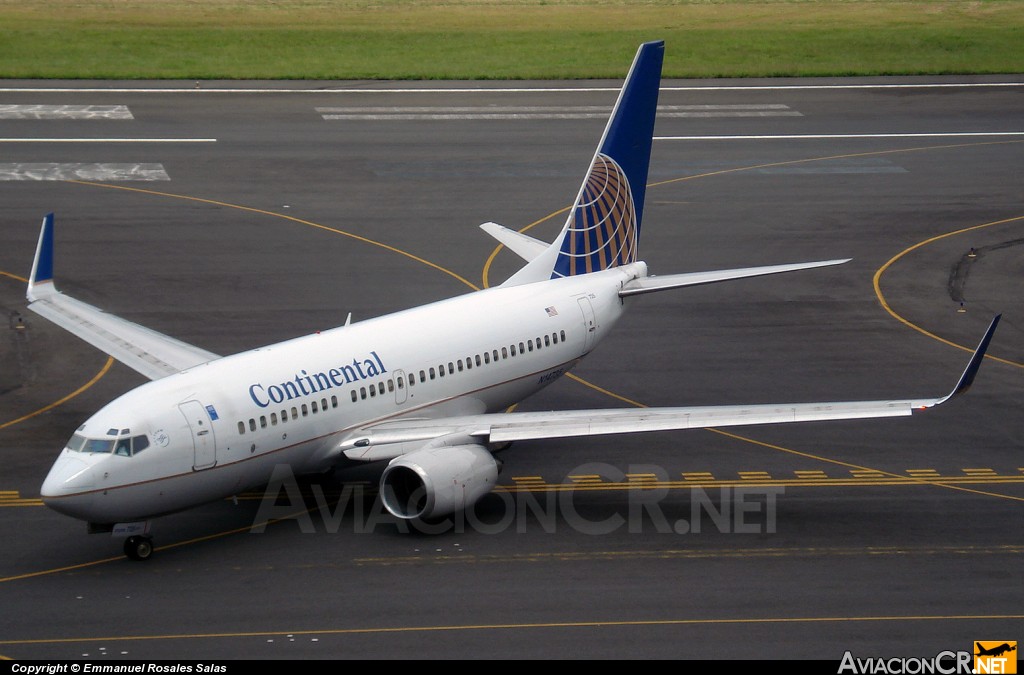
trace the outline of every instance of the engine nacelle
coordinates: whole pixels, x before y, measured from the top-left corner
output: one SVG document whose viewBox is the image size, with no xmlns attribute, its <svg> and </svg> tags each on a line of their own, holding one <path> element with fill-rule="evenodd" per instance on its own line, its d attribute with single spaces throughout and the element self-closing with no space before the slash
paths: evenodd
<svg viewBox="0 0 1024 675">
<path fill-rule="evenodd" d="M 496 483 L 499 467 L 491 453 L 479 444 L 426 448 L 398 457 L 391 461 L 381 477 L 381 495 L 384 506 L 392 515 L 406 520 L 444 516 L 470 506 L 492 490 Z"/>
</svg>

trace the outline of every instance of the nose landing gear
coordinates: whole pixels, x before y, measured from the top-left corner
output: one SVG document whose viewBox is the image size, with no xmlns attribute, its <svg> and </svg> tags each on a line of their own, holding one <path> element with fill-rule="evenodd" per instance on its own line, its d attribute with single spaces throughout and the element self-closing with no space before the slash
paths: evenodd
<svg viewBox="0 0 1024 675">
<path fill-rule="evenodd" d="M 124 552 L 127 557 L 133 560 L 143 561 L 148 559 L 152 556 L 154 549 L 152 538 L 148 536 L 135 535 L 127 538 L 124 543 Z"/>
</svg>

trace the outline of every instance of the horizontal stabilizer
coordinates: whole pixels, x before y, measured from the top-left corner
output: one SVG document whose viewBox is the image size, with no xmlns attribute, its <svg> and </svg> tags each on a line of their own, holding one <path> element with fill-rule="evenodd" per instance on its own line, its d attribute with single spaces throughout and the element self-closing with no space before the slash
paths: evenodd
<svg viewBox="0 0 1024 675">
<path fill-rule="evenodd" d="M 730 280 L 761 276 L 842 264 L 852 260 L 848 258 L 814 262 L 776 265 L 757 267 L 657 276 L 641 277 L 628 282 L 619 291 L 620 297 L 636 295 L 677 288 L 707 284 Z"/>
<path fill-rule="evenodd" d="M 523 259 L 529 263 L 540 255 L 549 247 L 548 243 L 542 241 L 492 222 L 480 224 L 482 229 Z"/>
</svg>

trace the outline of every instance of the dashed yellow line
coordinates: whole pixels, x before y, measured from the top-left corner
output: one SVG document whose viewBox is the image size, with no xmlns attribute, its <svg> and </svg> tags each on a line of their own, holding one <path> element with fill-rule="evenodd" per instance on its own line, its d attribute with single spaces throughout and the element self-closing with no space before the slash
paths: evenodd
<svg viewBox="0 0 1024 675">
<path fill-rule="evenodd" d="M 873 469 L 854 469 L 850 471 L 854 477 L 863 478 L 876 478 L 885 476 L 884 472 Z"/>
<path fill-rule="evenodd" d="M 798 470 L 794 472 L 799 479 L 825 479 L 828 477 L 823 470 Z"/>
<path fill-rule="evenodd" d="M 598 474 L 570 475 L 563 480 L 549 482 L 542 476 L 516 476 L 511 478 L 512 484 L 495 486 L 496 491 L 510 493 L 557 491 L 612 491 L 657 488 L 686 489 L 709 487 L 760 486 L 808 486 L 831 487 L 866 486 L 898 486 L 992 484 L 1024 484 L 1024 475 L 1013 474 L 1001 475 L 991 468 L 964 468 L 961 474 L 942 475 L 936 469 L 907 469 L 905 475 L 869 470 L 849 470 L 847 476 L 830 476 L 822 470 L 795 470 L 792 477 L 774 477 L 767 471 L 737 471 L 738 479 L 716 477 L 710 472 L 680 472 L 680 479 L 659 478 L 655 473 L 625 474 L 623 480 L 613 480 Z M 0 491 L 0 507 L 43 506 L 40 498 L 22 498 L 18 491 Z M 234 497 L 240 501 L 257 501 L 267 498 L 263 492 L 247 492 Z M 366 481 L 345 483 L 342 488 L 354 485 L 376 491 L 376 485 Z"/>
</svg>

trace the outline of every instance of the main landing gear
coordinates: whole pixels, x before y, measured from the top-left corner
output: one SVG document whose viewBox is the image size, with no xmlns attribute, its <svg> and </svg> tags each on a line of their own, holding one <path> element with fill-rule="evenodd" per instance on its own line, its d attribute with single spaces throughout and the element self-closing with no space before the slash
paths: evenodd
<svg viewBox="0 0 1024 675">
<path fill-rule="evenodd" d="M 133 560 L 143 561 L 148 559 L 152 556 L 154 549 L 152 538 L 148 536 L 138 535 L 128 536 L 124 543 L 124 552 L 127 557 Z"/>
</svg>

